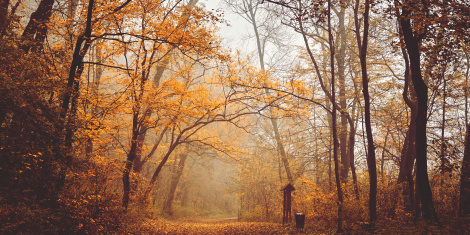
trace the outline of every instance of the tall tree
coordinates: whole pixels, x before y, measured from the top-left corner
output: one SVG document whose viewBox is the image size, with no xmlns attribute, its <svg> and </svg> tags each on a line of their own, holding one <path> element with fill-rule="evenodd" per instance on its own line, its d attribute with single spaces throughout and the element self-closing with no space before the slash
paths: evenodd
<svg viewBox="0 0 470 235">
<path fill-rule="evenodd" d="M 185 166 L 185 162 L 188 156 L 188 153 L 181 153 L 183 154 L 178 154 L 178 164 L 174 166 L 174 168 L 172 172 L 172 176 L 170 184 L 170 189 L 168 193 L 168 196 L 165 201 L 163 205 L 163 212 L 169 215 L 173 214 L 172 206 L 174 199 L 176 190 L 181 177 L 183 175 L 183 171 Z"/>
<path fill-rule="evenodd" d="M 183 5 L 182 1 L 170 2 L 166 10 L 161 3 L 149 2 L 136 3 L 135 12 L 129 18 L 138 21 L 141 27 L 137 28 L 120 26 L 112 36 L 120 36 L 119 41 L 126 42 L 126 35 L 137 39 L 128 44 L 124 43 L 124 56 L 126 60 L 125 71 L 134 71 L 126 74 L 131 81 L 130 89 L 133 102 L 132 109 L 132 125 L 130 146 L 127 154 L 125 168 L 122 179 L 124 187 L 122 205 L 127 209 L 130 200 L 131 190 L 136 187 L 131 187 L 130 173 L 132 169 L 137 172 L 141 171 L 143 165 L 149 158 L 141 159 L 142 150 L 147 130 L 151 128 L 155 129 L 161 122 L 160 116 L 151 120 L 152 115 L 160 101 L 158 94 L 164 94 L 157 89 L 165 90 L 169 88 L 182 89 L 189 85 L 188 81 L 182 81 L 181 87 L 177 88 L 172 86 L 163 88 L 158 87 L 172 51 L 180 51 L 183 59 L 188 58 L 196 63 L 203 58 L 209 58 L 213 55 L 212 34 L 208 28 L 206 32 L 205 25 L 197 25 L 191 17 L 193 14 L 192 9 L 198 0 L 191 0 L 187 5 Z M 199 13 L 193 16 L 200 19 L 210 16 L 198 9 Z M 149 103 L 149 98 L 152 94 L 157 102 Z M 178 92 L 171 91 L 167 96 L 178 96 Z M 170 148 L 169 155 L 175 149 L 179 142 Z M 166 128 L 162 127 L 162 134 L 165 133 Z M 188 68 L 182 68 L 179 74 Z M 150 81 L 152 73 L 154 81 Z M 164 8 L 164 12 L 157 11 Z M 135 180 L 133 186 L 138 185 Z M 178 116 L 171 113 L 169 116 Z M 188 78 L 182 76 L 183 80 Z M 190 81 L 192 77 L 188 76 Z M 162 17 L 154 17 L 156 15 Z"/>
<path fill-rule="evenodd" d="M 77 39 L 75 46 L 69 71 L 65 93 L 63 96 L 62 101 L 60 117 L 62 123 L 63 140 L 63 146 L 66 148 L 65 161 L 67 167 L 71 161 L 72 156 L 70 154 L 72 151 L 72 146 L 74 131 L 75 129 L 74 124 L 76 116 L 76 112 L 78 107 L 78 100 L 80 88 L 80 80 L 84 67 L 84 58 L 87 53 L 89 48 L 91 45 L 92 21 L 94 6 L 94 0 L 89 0 L 87 10 L 86 26 L 84 31 Z M 65 167 L 61 171 L 61 182 L 58 184 L 63 185 L 65 182 Z"/>
<path fill-rule="evenodd" d="M 339 136 L 341 160 L 341 178 L 343 182 L 347 181 L 349 170 L 351 167 L 350 161 L 352 160 L 350 155 L 351 151 L 347 149 L 349 137 L 348 139 L 348 125 L 348 120 L 347 115 L 345 115 L 347 108 L 346 85 L 345 86 L 346 78 L 345 74 L 346 66 L 345 59 L 346 55 L 347 41 L 347 34 L 345 24 L 346 9 L 346 5 L 344 1 L 340 1 L 339 10 L 336 9 L 335 12 L 338 18 L 338 31 L 337 42 L 338 52 L 336 53 L 337 73 L 339 89 L 339 104 L 341 111 L 340 131 Z M 348 146 L 354 145 L 352 141 Z M 351 127 L 350 131 L 353 131 L 354 127 Z"/>
<path fill-rule="evenodd" d="M 470 215 L 470 125 L 467 125 L 466 137 L 464 155 L 462 162 L 461 170 L 460 183 L 460 195 L 459 212 L 459 216 L 466 217 Z"/>
<path fill-rule="evenodd" d="M 276 23 L 269 20 L 272 19 L 272 15 L 263 20 L 257 19 L 260 17 L 262 9 L 260 7 L 259 3 L 253 0 L 242 0 L 238 5 L 228 1 L 226 2 L 252 26 L 256 41 L 257 52 L 261 70 L 267 73 L 265 60 L 267 44 L 270 40 L 276 40 L 274 35 L 278 29 L 272 25 Z M 284 145 L 280 131 L 278 119 L 274 114 L 272 108 L 270 108 L 270 114 L 269 118 L 273 129 L 275 140 L 279 154 L 285 170 L 288 182 L 293 183 L 294 179 L 289 162 L 289 158 Z M 266 87 L 265 93 L 268 98 L 273 93 Z M 260 32 L 264 26 L 266 32 Z M 271 12 L 266 14 L 272 14 Z"/>
<path fill-rule="evenodd" d="M 466 133 L 466 139 L 465 144 L 464 157 L 462 161 L 461 169 L 460 188 L 459 216 L 464 217 L 470 215 L 470 141 L 470 126 L 468 122 L 468 93 L 469 87 L 468 83 L 470 67 L 470 62 L 469 58 L 468 53 L 465 53 L 467 62 L 466 64 L 467 70 L 466 68 L 465 87 L 465 122 L 467 130 Z"/>
<path fill-rule="evenodd" d="M 359 0 L 356 0 L 354 11 L 354 15 L 356 32 L 356 36 L 361 66 L 364 101 L 365 114 L 364 112 L 367 137 L 367 145 L 368 149 L 367 154 L 367 162 L 369 174 L 370 193 L 369 198 L 369 213 L 371 222 L 375 223 L 377 216 L 376 207 L 377 199 L 377 178 L 376 161 L 375 148 L 373 138 L 371 125 L 370 110 L 369 81 L 367 70 L 367 52 L 369 29 L 369 15 L 371 0 L 365 0 L 363 18 L 363 34 L 361 40 L 360 29 L 360 23 L 358 18 Z"/>
<path fill-rule="evenodd" d="M 415 143 L 416 127 L 416 118 L 417 110 L 416 97 L 414 89 L 410 89 L 411 83 L 411 74 L 410 72 L 408 55 L 404 46 L 401 46 L 402 54 L 405 62 L 404 85 L 402 96 L 406 104 L 410 109 L 411 116 L 409 125 L 405 137 L 401 153 L 398 181 L 399 184 L 405 182 L 403 189 L 404 201 L 405 210 L 410 211 L 414 208 L 415 204 L 414 197 L 414 186 L 413 171 L 416 155 Z M 399 32 L 402 36 L 402 31 L 400 26 Z M 401 38 L 402 44 L 403 45 L 405 44 Z"/>
<path fill-rule="evenodd" d="M 0 36 L 2 36 L 7 27 L 9 15 L 9 12 L 10 0 L 0 0 Z"/>
<path fill-rule="evenodd" d="M 422 206 L 423 217 L 429 221 L 438 222 L 438 217 L 434 207 L 432 192 L 430 187 L 427 169 L 427 139 L 426 134 L 428 94 L 428 88 L 422 76 L 421 67 L 421 56 L 419 43 L 423 36 L 423 32 L 417 31 L 416 21 L 412 23 L 413 13 L 420 11 L 428 11 L 427 1 L 423 1 L 423 4 L 418 4 L 412 0 L 406 0 L 401 4 L 395 1 L 396 7 L 402 7 L 398 16 L 403 33 L 404 40 L 410 63 L 411 76 L 416 94 L 417 100 L 416 132 L 415 140 L 416 156 L 416 169 L 417 185 Z"/>
<path fill-rule="evenodd" d="M 333 156 L 335 164 L 335 172 L 336 184 L 338 195 L 338 225 L 337 232 L 342 232 L 343 207 L 342 205 L 343 201 L 343 197 L 339 173 L 338 147 L 337 128 L 337 118 L 336 114 L 337 110 L 335 105 L 333 105 L 332 112 L 332 119 L 333 123 L 332 127 L 333 131 Z M 331 102 L 336 105 L 335 73 L 335 64 L 334 60 L 335 56 L 335 47 L 333 41 L 333 36 L 331 24 L 331 0 L 328 0 L 327 7 L 327 24 L 328 38 L 330 53 L 330 58 L 331 80 Z"/>
<path fill-rule="evenodd" d="M 143 168 L 144 164 L 149 160 L 153 153 L 142 159 L 143 148 L 147 133 L 147 131 L 149 128 L 146 121 L 144 121 L 141 132 L 137 138 L 137 143 L 136 156 L 133 163 L 133 172 L 140 173 Z M 155 73 L 153 77 L 152 85 L 157 88 L 158 88 L 163 77 L 164 72 L 167 70 L 170 58 L 173 54 L 172 52 L 176 49 L 177 45 L 171 45 L 167 52 L 157 65 L 155 69 Z M 199 0 L 191 0 L 186 4 L 186 8 L 182 14 L 179 20 L 178 24 L 181 29 L 185 28 L 191 15 L 191 9 L 197 4 Z M 153 114 L 154 110 L 148 109 L 144 115 L 143 119 L 145 120 L 149 120 Z M 133 188 L 136 190 L 138 186 L 138 182 L 135 180 Z M 158 146 L 160 141 L 157 141 L 154 145 L 155 149 L 151 152 L 155 151 Z M 167 128 L 163 128 L 161 135 L 165 134 Z"/>
<path fill-rule="evenodd" d="M 22 43 L 21 47 L 27 54 L 32 48 L 33 51 L 41 49 L 47 34 L 48 25 L 50 21 L 52 14 L 52 8 L 54 4 L 55 0 L 41 0 L 37 9 L 35 12 L 33 12 L 27 25 L 21 37 Z"/>
</svg>

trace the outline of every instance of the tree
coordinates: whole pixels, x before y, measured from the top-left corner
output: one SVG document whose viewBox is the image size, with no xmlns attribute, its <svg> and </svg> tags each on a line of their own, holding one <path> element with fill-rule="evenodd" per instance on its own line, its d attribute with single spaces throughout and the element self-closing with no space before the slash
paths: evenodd
<svg viewBox="0 0 470 235">
<path fill-rule="evenodd" d="M 261 5 L 251 0 L 244 0 L 237 4 L 227 2 L 234 10 L 238 14 L 244 18 L 252 26 L 256 42 L 257 53 L 260 66 L 263 72 L 275 72 L 270 68 L 266 68 L 265 58 L 266 56 L 266 50 L 270 41 L 276 41 L 281 39 L 272 38 L 277 36 L 276 34 L 279 29 L 272 21 L 274 17 L 273 13 L 268 10 L 266 18 L 261 20 L 262 14 L 260 11 L 265 10 L 259 6 Z M 271 108 L 270 109 L 269 118 L 273 129 L 275 140 L 286 174 L 288 182 L 293 183 L 295 179 L 290 166 L 288 154 L 284 145 L 280 131 L 278 119 Z M 266 97 L 272 96 L 270 89 L 265 89 Z M 282 45 L 277 45 L 275 46 L 279 47 Z"/>
<path fill-rule="evenodd" d="M 199 26 L 194 23 L 194 19 L 190 19 L 189 14 L 199 20 L 210 20 L 210 15 L 198 9 L 192 13 L 188 12 L 197 1 L 191 1 L 189 7 L 181 6 L 181 1 L 169 2 L 169 9 L 159 3 L 143 2 L 132 4 L 134 11 L 123 19 L 136 20 L 140 26 L 136 29 L 125 24 L 116 26 L 115 32 L 105 33 L 101 37 L 111 37 L 123 43 L 123 55 L 126 62 L 115 67 L 124 69 L 129 80 L 129 95 L 133 101 L 132 110 L 132 122 L 130 146 L 127 152 L 126 163 L 122 179 L 124 187 L 123 200 L 123 207 L 127 209 L 131 192 L 130 173 L 136 161 L 139 169 L 143 163 L 139 161 L 145 136 L 148 129 L 157 127 L 161 122 L 162 117 L 158 115 L 152 119 L 152 113 L 159 108 L 156 104 L 162 104 L 167 108 L 162 111 L 163 115 L 178 117 L 171 109 L 170 102 L 166 105 L 163 101 L 180 95 L 177 91 L 167 90 L 165 88 L 182 89 L 192 80 L 173 83 L 168 83 L 166 88 L 158 87 L 165 67 L 155 65 L 167 61 L 171 51 L 177 50 L 183 55 L 197 62 L 205 58 L 215 57 L 212 44 L 212 36 L 210 30 L 205 31 L 205 25 Z M 154 103 L 150 103 L 152 97 L 163 99 Z M 150 82 L 150 75 L 154 73 L 154 83 Z M 155 18 L 151 17 L 151 13 L 159 15 Z M 176 146 L 172 147 L 169 154 L 173 151 Z M 182 72 L 189 67 L 183 67 Z M 171 118 L 165 122 L 172 122 Z"/>
<path fill-rule="evenodd" d="M 21 47 L 27 54 L 31 49 L 34 51 L 40 50 L 43 46 L 43 44 L 47 34 L 48 25 L 52 14 L 52 8 L 55 1 L 53 0 L 41 0 L 41 1 L 36 11 L 32 13 L 29 21 L 21 37 L 23 44 Z M 8 6 L 8 1 L 3 1 L 2 3 Z M 1 22 L 7 22 L 6 20 Z"/>
<path fill-rule="evenodd" d="M 295 19 L 297 22 L 301 33 L 310 59 L 313 64 L 317 76 L 320 81 L 320 84 L 322 88 L 332 105 L 331 115 L 332 117 L 332 124 L 331 128 L 332 132 L 333 152 L 333 158 L 334 164 L 337 194 L 338 196 L 338 213 L 337 211 L 338 219 L 338 226 L 337 231 L 342 232 L 343 214 L 343 194 L 340 179 L 338 153 L 339 144 L 337 134 L 337 119 L 336 115 L 339 108 L 336 99 L 335 78 L 335 50 L 334 41 L 331 23 L 331 11 L 332 5 L 331 1 L 327 1 L 326 11 L 327 25 L 326 31 L 328 42 L 328 48 L 330 55 L 330 60 L 329 64 L 331 80 L 329 92 L 323 82 L 323 81 L 320 69 L 312 52 L 308 41 L 306 32 L 303 25 L 303 18 L 307 16 L 308 18 L 311 14 L 315 15 L 314 11 L 320 6 L 317 5 L 311 9 L 300 4 L 294 8 L 296 16 Z M 285 5 L 284 3 L 280 3 L 278 4 Z M 321 19 L 317 21 L 322 21 Z"/>
<path fill-rule="evenodd" d="M 459 216 L 464 217 L 470 215 L 470 146 L 469 142 L 470 136 L 470 125 L 467 125 L 465 148 L 464 156 L 462 162 L 461 172 L 460 179 L 460 195 L 459 212 Z"/>
<path fill-rule="evenodd" d="M 403 193 L 405 196 L 405 200 L 404 204 L 406 210 L 411 211 L 415 205 L 414 196 L 414 191 L 413 168 L 416 156 L 415 142 L 416 130 L 416 117 L 417 113 L 416 94 L 413 89 L 410 89 L 411 83 L 411 77 L 409 60 L 407 52 L 404 46 L 402 46 L 401 50 L 405 64 L 404 82 L 404 86 L 402 94 L 403 99 L 408 107 L 410 108 L 411 115 L 410 122 L 404 141 L 401 154 L 398 181 L 398 183 L 407 182 L 403 189 Z M 402 31 L 401 26 L 399 30 L 400 35 L 401 44 L 404 45 L 401 35 L 402 35 Z"/>
<path fill-rule="evenodd" d="M 412 7 L 412 1 L 403 1 L 404 5 L 399 5 L 396 1 L 396 5 L 401 7 L 401 11 L 398 16 L 403 34 L 405 44 L 409 58 L 411 75 L 417 98 L 417 102 L 416 131 L 415 141 L 417 172 L 417 183 L 422 206 L 423 215 L 426 220 L 438 222 L 438 218 L 433 204 L 432 193 L 429 183 L 427 168 L 427 154 L 426 131 L 427 115 L 428 89 L 422 77 L 420 61 L 420 50 L 419 41 L 425 35 L 419 34 L 418 29 L 413 28 L 410 17 L 413 12 L 416 12 L 420 10 Z M 427 5 L 423 5 L 424 9 L 420 9 L 427 11 Z"/>
<path fill-rule="evenodd" d="M 195 136 L 204 128 L 215 123 L 232 123 L 236 126 L 243 128 L 242 117 L 257 114 L 266 109 L 276 101 L 271 98 L 261 98 L 259 93 L 250 91 L 237 85 L 240 80 L 258 81 L 258 79 L 264 79 L 262 74 L 255 69 L 239 62 L 233 62 L 229 60 L 219 65 L 219 72 L 214 75 L 217 82 L 221 87 L 220 93 L 214 93 L 214 96 L 208 95 L 208 89 L 200 86 L 205 84 L 199 82 L 192 77 L 191 70 L 187 70 L 190 74 L 188 83 L 182 88 L 172 87 L 179 84 L 173 84 L 175 81 L 170 80 L 168 86 L 163 86 L 171 91 L 178 90 L 177 98 L 172 109 L 168 126 L 169 143 L 145 190 L 142 197 L 142 202 L 147 202 L 151 191 L 162 169 L 175 149 L 182 144 L 186 144 L 195 142 L 204 144 L 219 151 L 224 150 L 214 144 L 208 143 L 203 139 L 199 139 Z M 242 104 L 250 104 L 246 106 Z"/>
<path fill-rule="evenodd" d="M 373 138 L 370 117 L 369 80 L 367 72 L 367 52 L 369 28 L 369 14 L 371 1 L 367 0 L 364 4 L 363 23 L 363 35 L 361 40 L 359 22 L 358 18 L 359 0 L 356 0 L 354 11 L 354 16 L 355 20 L 357 44 L 358 46 L 362 74 L 363 92 L 364 96 L 365 120 L 368 147 L 367 156 L 367 162 L 369 174 L 370 193 L 369 198 L 369 211 L 371 223 L 375 223 L 377 215 L 376 209 L 377 185 L 376 157 L 375 154 L 375 146 Z"/>
<path fill-rule="evenodd" d="M 0 3 L 0 37 L 3 36 L 4 33 L 8 27 L 9 17 L 9 9 L 10 1 L 8 0 L 1 0 Z"/>
<path fill-rule="evenodd" d="M 172 215 L 173 213 L 172 209 L 172 205 L 174 200 L 176 189 L 180 180 L 180 179 L 183 174 L 184 166 L 185 166 L 185 162 L 188 156 L 188 153 L 181 153 L 183 154 L 178 154 L 178 165 L 175 165 L 174 170 L 172 173 L 173 174 L 170 185 L 170 191 L 168 192 L 168 196 L 163 206 L 163 212 L 167 214 Z"/>
<path fill-rule="evenodd" d="M 135 159 L 133 163 L 133 168 L 134 172 L 139 173 L 142 169 L 144 165 L 150 158 L 152 154 L 142 159 L 142 150 L 146 137 L 148 127 L 144 126 L 142 128 L 142 133 L 140 133 L 137 139 L 137 144 L 136 155 Z M 165 54 L 155 69 L 155 74 L 153 77 L 153 85 L 158 88 L 162 79 L 163 74 L 168 67 L 170 58 L 173 50 L 175 50 L 177 45 L 172 45 Z M 182 14 L 179 20 L 178 24 L 181 25 L 178 27 L 184 28 L 188 21 L 191 16 L 191 9 L 197 4 L 198 0 L 192 0 L 187 3 L 186 8 Z M 146 119 L 150 119 L 152 115 L 153 110 L 149 110 L 144 114 Z M 161 133 L 161 137 L 166 132 L 167 128 L 164 128 Z M 159 141 L 157 141 L 154 146 L 155 148 L 158 147 Z M 137 182 L 134 182 L 134 187 L 138 187 Z"/>
</svg>

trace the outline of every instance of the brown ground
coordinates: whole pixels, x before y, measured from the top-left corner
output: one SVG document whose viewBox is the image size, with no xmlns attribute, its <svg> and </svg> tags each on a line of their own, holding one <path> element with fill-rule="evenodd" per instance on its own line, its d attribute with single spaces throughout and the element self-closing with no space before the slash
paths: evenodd
<svg viewBox="0 0 470 235">
<path fill-rule="evenodd" d="M 274 223 L 252 222 L 239 222 L 234 218 L 228 218 L 226 219 L 185 219 L 173 221 L 157 220 L 148 220 L 142 228 L 141 234 L 228 234 L 297 234 L 296 229 L 291 227 L 284 227 L 280 224 Z"/>
</svg>

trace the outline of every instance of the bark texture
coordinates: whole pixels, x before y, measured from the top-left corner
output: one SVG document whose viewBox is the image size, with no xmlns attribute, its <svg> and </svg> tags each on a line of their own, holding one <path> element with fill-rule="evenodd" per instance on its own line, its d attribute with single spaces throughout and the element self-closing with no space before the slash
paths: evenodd
<svg viewBox="0 0 470 235">
<path fill-rule="evenodd" d="M 173 174 L 170 185 L 170 190 L 167 198 L 163 206 L 163 212 L 168 214 L 169 215 L 173 215 L 172 206 L 175 196 L 175 193 L 181 177 L 183 175 L 184 165 L 185 167 L 185 162 L 187 158 L 187 154 L 180 154 L 179 156 L 179 160 L 178 164 L 175 168 Z"/>
<path fill-rule="evenodd" d="M 10 4 L 10 0 L 0 0 L 0 37 L 2 36 L 7 27 L 9 15 L 8 9 Z M 1 118 L 0 120 L 1 121 Z M 0 123 L 1 125 L 1 122 Z"/>
<path fill-rule="evenodd" d="M 461 172 L 460 193 L 459 216 L 464 217 L 468 217 L 470 214 L 470 125 L 467 125 L 466 138 L 465 144 L 464 157 L 462 163 Z"/>
<path fill-rule="evenodd" d="M 32 13 L 29 21 L 21 37 L 22 43 L 21 47 L 27 54 L 31 49 L 34 51 L 41 49 L 47 33 L 47 24 L 49 23 L 52 12 L 52 8 L 55 0 L 42 0 L 39 5 L 36 11 Z"/>
<path fill-rule="evenodd" d="M 358 46 L 361 66 L 363 89 L 365 114 L 364 112 L 367 140 L 367 166 L 368 164 L 370 190 L 369 199 L 369 214 L 371 223 L 375 223 L 377 219 L 376 205 L 377 203 L 377 181 L 376 158 L 375 150 L 370 117 L 370 111 L 369 80 L 367 72 L 367 52 L 369 28 L 369 16 L 370 4 L 369 0 L 366 0 L 364 8 L 363 23 L 364 26 L 362 40 L 360 34 L 360 29 L 358 17 L 359 0 L 356 1 L 354 16 L 355 17 L 356 35 Z"/>
<path fill-rule="evenodd" d="M 426 135 L 427 115 L 428 93 L 428 88 L 424 81 L 421 73 L 420 56 L 419 42 L 411 24 L 412 10 L 407 7 L 402 9 L 400 17 L 400 24 L 403 31 L 403 35 L 410 62 L 410 66 L 411 76 L 416 94 L 417 98 L 417 102 L 416 131 L 415 141 L 416 159 L 416 169 L 417 185 L 419 196 L 422 206 L 422 210 L 423 216 L 427 221 L 438 222 L 438 217 L 434 207 L 432 192 L 430 187 L 427 169 L 427 139 Z"/>
</svg>

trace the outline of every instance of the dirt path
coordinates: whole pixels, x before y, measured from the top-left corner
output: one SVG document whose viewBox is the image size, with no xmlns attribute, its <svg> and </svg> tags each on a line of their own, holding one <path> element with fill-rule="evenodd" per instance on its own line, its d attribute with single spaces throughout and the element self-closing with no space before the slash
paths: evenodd
<svg viewBox="0 0 470 235">
<path fill-rule="evenodd" d="M 218 224 L 231 223 L 238 222 L 238 217 L 230 217 L 226 218 L 188 218 L 184 219 L 170 220 L 166 222 L 169 222 L 177 224 Z"/>
<path fill-rule="evenodd" d="M 295 231 L 288 227 L 284 227 L 280 224 L 274 223 L 250 222 L 237 222 L 237 218 L 213 219 L 184 219 L 175 221 L 153 220 L 147 221 L 142 228 L 141 234 L 228 234 L 295 234 Z"/>
</svg>

